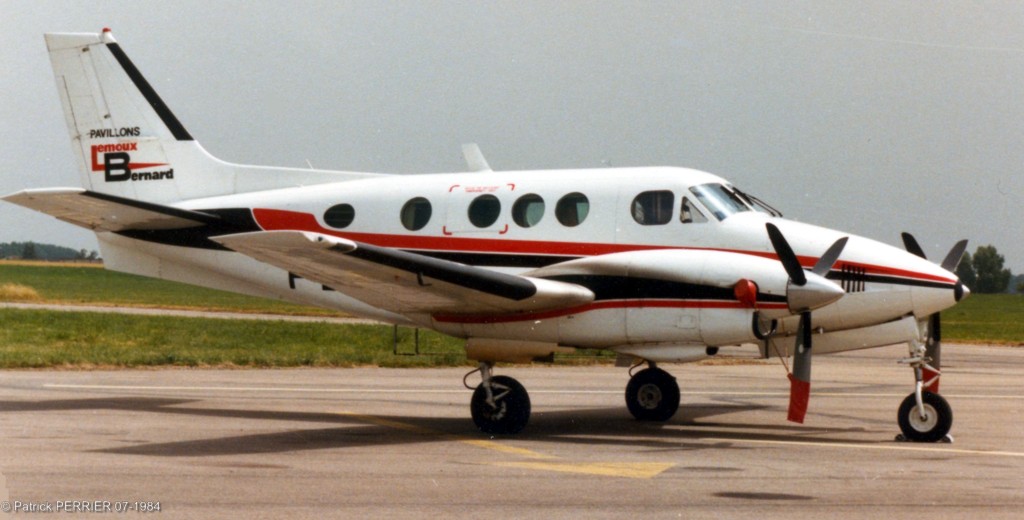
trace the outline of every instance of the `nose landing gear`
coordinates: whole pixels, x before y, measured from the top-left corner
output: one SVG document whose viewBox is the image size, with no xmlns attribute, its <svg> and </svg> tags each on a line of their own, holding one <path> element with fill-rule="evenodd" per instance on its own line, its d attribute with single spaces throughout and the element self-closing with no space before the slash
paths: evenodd
<svg viewBox="0 0 1024 520">
<path fill-rule="evenodd" d="M 952 443 L 952 437 L 948 435 L 952 425 L 953 417 L 951 407 L 945 399 L 938 394 L 924 390 L 932 385 L 939 376 L 939 370 L 928 364 L 932 361 L 926 354 L 926 347 L 919 342 L 913 341 L 910 345 L 910 358 L 900 361 L 913 367 L 916 382 L 915 391 L 906 397 L 899 408 L 898 421 L 902 433 L 895 438 L 899 441 L 924 442 L 937 442 L 945 440 Z M 929 374 L 936 374 L 930 381 L 924 381 L 924 375 L 927 370 Z"/>
</svg>

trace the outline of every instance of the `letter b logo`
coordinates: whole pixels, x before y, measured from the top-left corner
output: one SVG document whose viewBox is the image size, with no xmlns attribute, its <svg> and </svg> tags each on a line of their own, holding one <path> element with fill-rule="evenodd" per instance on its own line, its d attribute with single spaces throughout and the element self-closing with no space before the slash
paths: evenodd
<svg viewBox="0 0 1024 520">
<path fill-rule="evenodd" d="M 104 156 L 105 181 L 110 182 L 127 181 L 131 176 L 131 171 L 129 167 L 129 163 L 130 157 L 128 153 L 118 152 L 120 153 L 106 153 Z"/>
</svg>

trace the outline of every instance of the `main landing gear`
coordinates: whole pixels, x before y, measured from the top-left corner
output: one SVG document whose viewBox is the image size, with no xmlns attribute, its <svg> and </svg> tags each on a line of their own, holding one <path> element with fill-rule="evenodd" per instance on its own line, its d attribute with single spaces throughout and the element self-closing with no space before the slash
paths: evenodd
<svg viewBox="0 0 1024 520">
<path fill-rule="evenodd" d="M 507 376 L 496 376 L 492 374 L 493 363 L 481 361 L 479 368 L 466 375 L 466 379 L 475 372 L 480 371 L 482 381 L 474 390 L 471 400 L 471 413 L 474 423 L 480 431 L 490 434 L 516 434 L 524 429 L 530 417 L 531 405 L 528 393 L 519 381 Z M 650 362 L 649 367 L 634 374 L 627 385 L 625 394 L 627 407 L 637 420 L 663 422 L 671 418 L 678 410 L 680 399 L 679 387 L 674 377 Z"/>
<path fill-rule="evenodd" d="M 631 377 L 626 387 L 625 396 L 627 406 L 631 414 L 637 419 L 643 421 L 666 421 L 674 415 L 679 407 L 680 397 L 679 387 L 674 377 L 657 367 L 653 362 L 649 362 L 649 368 L 642 370 Z"/>
<path fill-rule="evenodd" d="M 471 413 L 474 423 L 481 432 L 492 434 L 514 434 L 520 432 L 526 425 L 529 419 L 531 408 L 529 396 L 524 387 L 516 380 L 507 376 L 492 376 L 493 363 L 481 362 L 477 370 L 481 373 L 482 381 L 474 390 L 471 401 Z"/>
<path fill-rule="evenodd" d="M 916 382 L 915 391 L 906 397 L 899 408 L 898 421 L 902 434 L 897 436 L 896 440 L 918 442 L 938 442 L 944 440 L 953 441 L 948 434 L 951 428 L 953 417 L 951 408 L 946 400 L 939 394 L 923 390 L 927 387 L 931 387 L 939 375 L 939 371 L 928 364 L 932 361 L 926 354 L 926 347 L 918 342 L 910 342 L 910 358 L 900 361 L 913 367 Z M 936 374 L 932 380 L 924 381 L 924 375 L 927 368 L 929 374 Z"/>
</svg>

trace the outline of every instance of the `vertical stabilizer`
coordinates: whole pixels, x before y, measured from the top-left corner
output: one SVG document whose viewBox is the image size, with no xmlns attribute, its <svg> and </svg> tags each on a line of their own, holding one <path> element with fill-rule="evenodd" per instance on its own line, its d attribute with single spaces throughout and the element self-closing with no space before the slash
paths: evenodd
<svg viewBox="0 0 1024 520">
<path fill-rule="evenodd" d="M 342 181 L 370 175 L 312 170 L 254 167 L 229 164 L 212 157 L 198 144 L 116 42 L 108 28 L 99 33 L 49 34 L 45 36 L 75 156 L 78 162 L 84 187 L 92 191 L 134 199 L 160 203 L 172 203 L 181 200 L 300 185 Z"/>
</svg>

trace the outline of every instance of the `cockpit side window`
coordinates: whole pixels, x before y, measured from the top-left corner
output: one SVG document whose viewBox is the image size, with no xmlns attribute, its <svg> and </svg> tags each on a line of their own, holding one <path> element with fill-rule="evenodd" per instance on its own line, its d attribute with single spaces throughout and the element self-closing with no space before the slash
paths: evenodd
<svg viewBox="0 0 1024 520">
<path fill-rule="evenodd" d="M 684 196 L 681 201 L 680 214 L 680 222 L 685 224 L 694 223 L 704 223 L 709 222 L 707 218 L 694 203 L 690 201 L 688 197 Z"/>
<path fill-rule="evenodd" d="M 713 214 L 718 220 L 722 220 L 736 213 L 752 210 L 734 193 L 721 184 L 715 183 L 710 183 L 691 187 L 690 190 L 699 202 Z"/>
<path fill-rule="evenodd" d="M 672 192 L 667 190 L 661 190 L 657 191 L 649 191 L 641 193 L 634 198 L 631 207 L 631 212 L 634 219 L 637 223 L 644 225 L 661 225 L 666 224 L 671 220 L 674 200 L 674 196 Z"/>
</svg>

